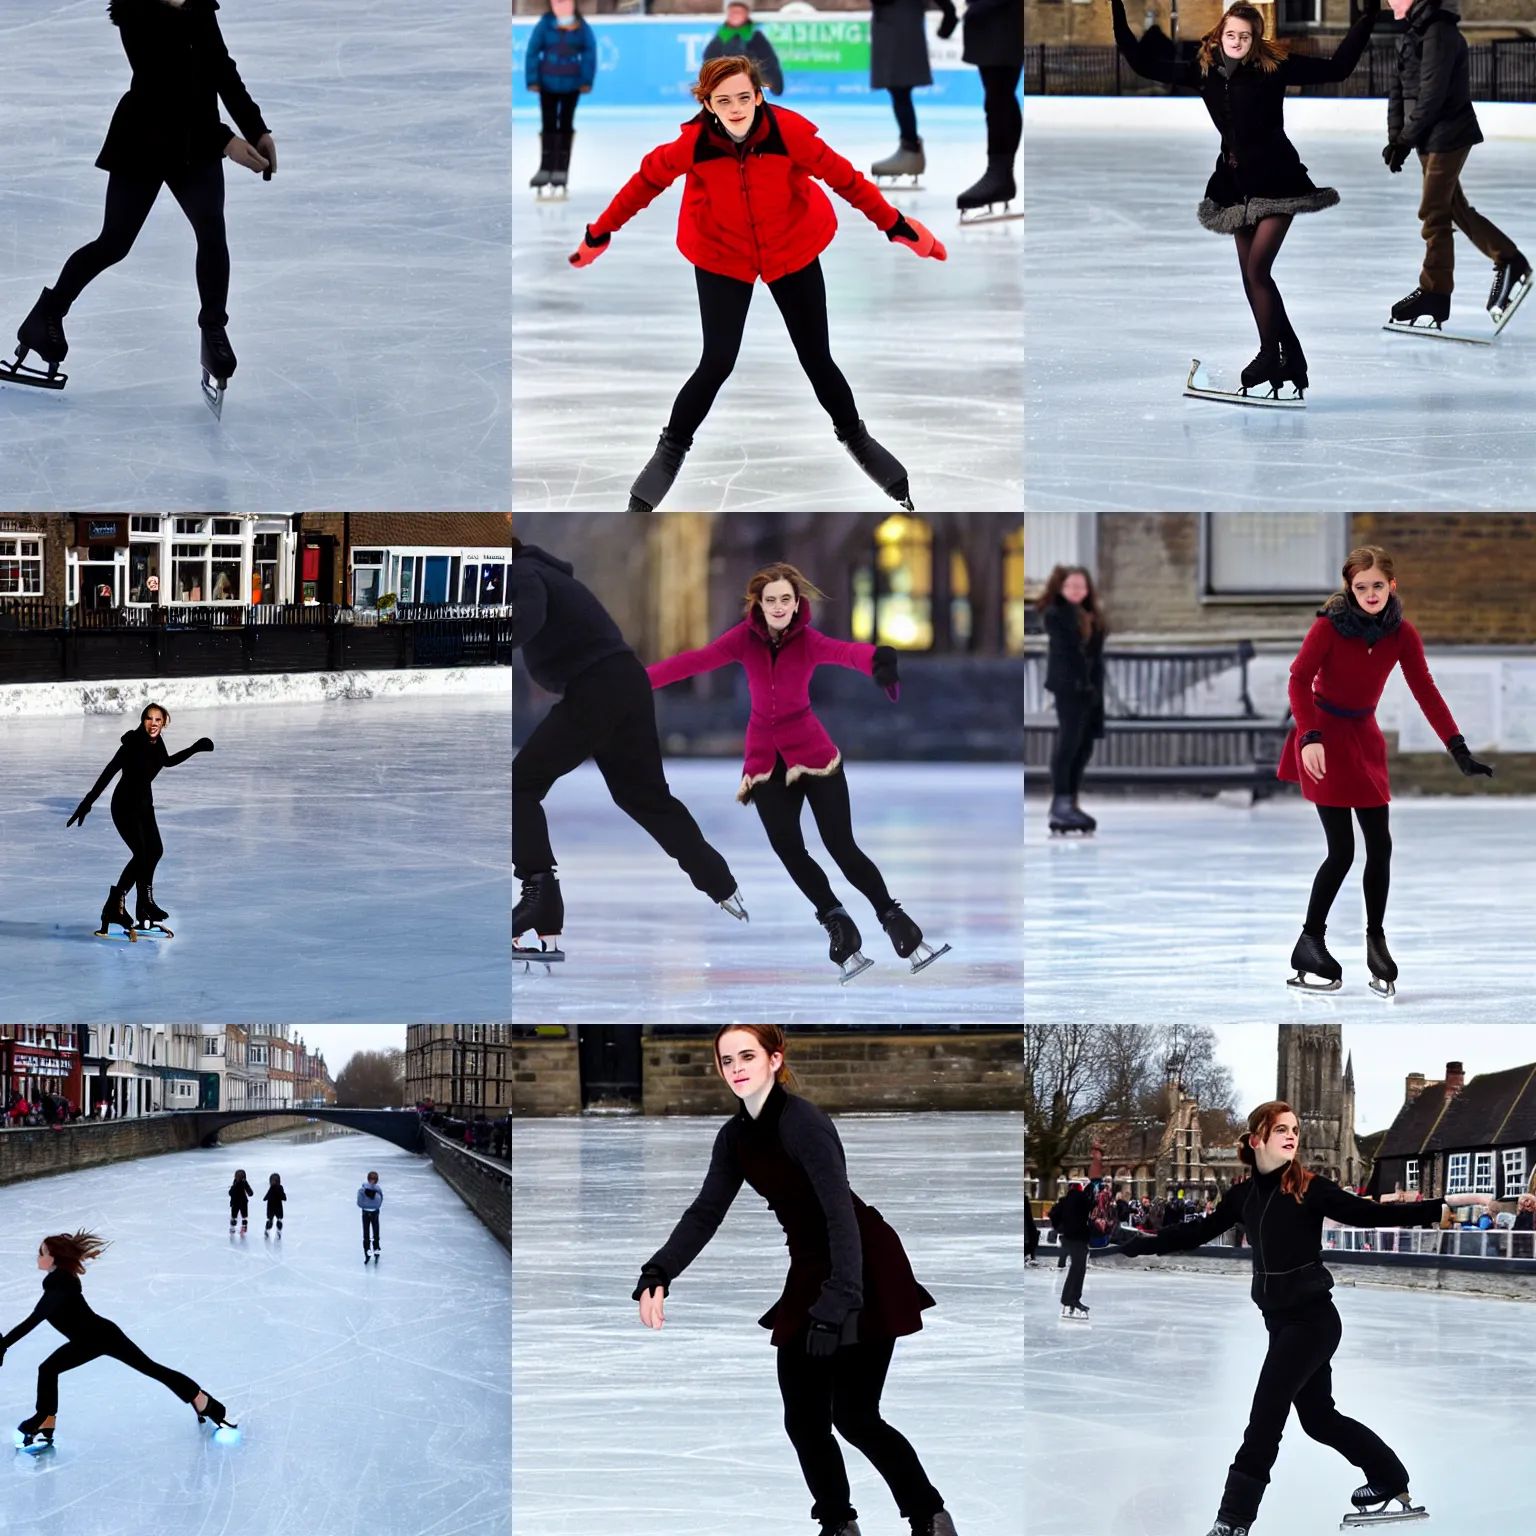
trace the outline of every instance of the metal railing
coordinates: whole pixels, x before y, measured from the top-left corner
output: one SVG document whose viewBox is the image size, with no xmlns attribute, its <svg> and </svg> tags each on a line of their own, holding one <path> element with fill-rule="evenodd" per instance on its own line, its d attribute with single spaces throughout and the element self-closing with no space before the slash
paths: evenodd
<svg viewBox="0 0 1536 1536">
<path fill-rule="evenodd" d="M 40 599 L 0 597 L 0 628 L 29 631 L 76 630 L 217 629 L 244 627 L 316 629 L 338 624 L 478 620 L 490 625 L 510 618 L 510 607 L 455 604 L 411 604 L 384 611 L 333 604 L 191 604 L 127 605 L 98 609 L 75 604 L 48 603 Z"/>
<path fill-rule="evenodd" d="M 1508 1260 L 1518 1262 L 1536 1262 L 1536 1233 L 1505 1228 L 1348 1228 L 1324 1229 L 1323 1238 L 1325 1256 L 1330 1252 L 1367 1255 L 1394 1254 L 1401 1256 L 1450 1257 Z"/>
</svg>

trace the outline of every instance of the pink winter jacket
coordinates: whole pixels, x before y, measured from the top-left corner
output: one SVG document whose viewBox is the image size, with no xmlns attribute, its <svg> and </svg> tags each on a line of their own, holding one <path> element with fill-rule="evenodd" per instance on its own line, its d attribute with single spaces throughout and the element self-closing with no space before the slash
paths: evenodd
<svg viewBox="0 0 1536 1536">
<path fill-rule="evenodd" d="M 873 676 L 874 644 L 835 640 L 810 627 L 810 604 L 803 598 L 775 657 L 760 608 L 706 647 L 682 653 L 646 668 L 653 689 L 738 661 L 745 667 L 751 695 L 751 714 L 746 728 L 743 779 L 736 798 L 745 804 L 754 786 L 772 775 L 777 754 L 784 758 L 790 784 L 803 774 L 829 775 L 841 764 L 841 754 L 811 710 L 808 693 L 811 674 L 819 665 L 839 665 Z"/>
</svg>

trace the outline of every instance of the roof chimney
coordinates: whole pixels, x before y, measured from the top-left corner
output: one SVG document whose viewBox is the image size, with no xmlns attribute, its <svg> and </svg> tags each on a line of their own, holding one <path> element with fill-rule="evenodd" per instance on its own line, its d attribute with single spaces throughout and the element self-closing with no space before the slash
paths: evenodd
<svg viewBox="0 0 1536 1536">
<path fill-rule="evenodd" d="M 1405 1085 L 1405 1100 L 1410 1103 L 1416 1101 L 1423 1091 L 1426 1084 L 1426 1076 L 1422 1073 L 1415 1072 L 1407 1075 Z"/>
<path fill-rule="evenodd" d="M 1463 1063 L 1458 1060 L 1446 1063 L 1445 1096 L 1447 1100 L 1455 1096 L 1464 1086 L 1465 1078 Z"/>
</svg>

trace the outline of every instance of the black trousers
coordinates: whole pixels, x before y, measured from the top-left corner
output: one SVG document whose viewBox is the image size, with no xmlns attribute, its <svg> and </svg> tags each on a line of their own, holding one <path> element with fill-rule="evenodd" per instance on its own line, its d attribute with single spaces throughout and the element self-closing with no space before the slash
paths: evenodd
<svg viewBox="0 0 1536 1536">
<path fill-rule="evenodd" d="M 695 268 L 703 342 L 700 362 L 675 399 L 667 429 L 675 436 L 691 439 L 710 410 L 719 391 L 734 369 L 755 284 Z M 838 430 L 852 429 L 859 417 L 851 388 L 830 354 L 825 281 L 818 257 L 806 266 L 767 285 L 781 313 L 799 361 L 819 401 Z"/>
<path fill-rule="evenodd" d="M 803 1331 L 776 1350 L 778 1379 L 784 1406 L 784 1424 L 813 1497 L 812 1518 L 833 1525 L 856 1518 L 844 1461 L 833 1430 L 866 1456 L 888 1485 L 904 1518 L 920 1520 L 944 1508 L 943 1498 L 930 1483 L 912 1445 L 880 1416 L 880 1399 L 896 1341 L 888 1338 L 842 1346 L 832 1357 L 817 1359 L 806 1354 Z"/>
<path fill-rule="evenodd" d="M 363 1243 L 365 1254 L 368 1250 L 370 1231 L 372 1235 L 372 1246 L 375 1252 L 379 1247 L 379 1229 L 380 1211 L 375 1211 L 361 1210 Z"/>
<path fill-rule="evenodd" d="M 131 1368 L 164 1384 L 183 1402 L 191 1403 L 199 1390 L 197 1384 L 185 1375 L 155 1362 L 130 1340 L 116 1324 L 102 1320 L 89 1336 L 69 1341 L 46 1358 L 39 1366 L 36 1405 L 38 1412 L 44 1416 L 57 1413 L 59 1375 L 104 1355 L 118 1360 Z"/>
<path fill-rule="evenodd" d="M 1068 1261 L 1068 1273 L 1062 1289 L 1061 1300 L 1063 1306 L 1075 1305 L 1081 1301 L 1083 1286 L 1087 1264 L 1088 1244 L 1086 1240 L 1062 1237 L 1060 1242 Z"/>
<path fill-rule="evenodd" d="M 1264 1317 L 1270 1343 L 1257 1383 L 1244 1439 L 1232 1463 L 1217 1519 L 1246 1527 L 1254 1522 L 1292 1405 L 1306 1435 L 1335 1450 L 1363 1471 L 1368 1481 L 1395 1494 L 1409 1487 L 1408 1473 L 1394 1452 L 1371 1429 L 1339 1413 L 1332 1396 L 1331 1361 L 1341 1339 L 1342 1325 L 1331 1298 L 1325 1297 L 1301 1307 Z"/>
<path fill-rule="evenodd" d="M 579 92 L 553 92 L 541 89 L 540 96 L 542 130 L 545 134 L 573 131 L 573 123 Z"/>
<path fill-rule="evenodd" d="M 248 1203 L 245 1197 L 231 1202 L 230 1218 L 232 1226 L 237 1218 L 243 1222 L 248 1222 Z"/>
<path fill-rule="evenodd" d="M 919 137 L 915 109 L 913 104 L 911 87 L 888 87 L 900 135 L 904 138 L 913 139 Z"/>
<path fill-rule="evenodd" d="M 718 901 L 728 898 L 738 886 L 724 858 L 708 843 L 687 808 L 670 793 L 664 773 L 651 688 L 643 666 L 629 651 L 594 664 L 571 681 L 564 695 L 532 733 L 513 761 L 513 851 L 517 879 L 556 868 L 542 802 L 556 782 L 592 757 L 616 805 L 638 823 L 678 863 L 696 888 Z"/>
<path fill-rule="evenodd" d="M 230 261 L 225 228 L 222 160 L 213 160 L 167 183 L 157 178 L 136 178 L 116 171 L 109 174 L 102 231 L 97 238 L 70 255 L 53 287 L 65 311 L 103 270 L 127 257 L 163 185 L 167 185 L 192 227 L 197 243 L 196 278 L 201 304 L 198 326 L 224 326 L 228 320 L 226 309 L 230 274 Z"/>
<path fill-rule="evenodd" d="M 1351 816 L 1358 819 L 1366 847 L 1363 887 L 1368 929 L 1382 929 L 1389 891 L 1392 846 L 1387 805 L 1356 809 L 1321 805 L 1317 807 L 1327 842 L 1327 854 L 1314 879 L 1304 927 L 1310 933 L 1323 937 L 1330 909 L 1353 863 L 1355 847 Z"/>
<path fill-rule="evenodd" d="M 751 799 L 773 850 L 820 917 L 839 903 L 822 868 L 807 852 L 800 825 L 802 807 L 808 800 L 822 842 L 846 878 L 867 898 L 878 916 L 888 910 L 892 901 L 880 871 L 853 839 L 850 798 L 842 763 L 831 775 L 801 774 L 792 785 L 786 782 L 786 766 L 782 757 L 778 757 L 771 777 L 753 787 Z"/>
<path fill-rule="evenodd" d="M 1022 136 L 1022 110 L 1016 93 L 1022 73 L 1022 65 L 1008 66 L 979 66 L 979 74 L 984 94 L 984 110 L 987 126 L 987 158 L 1012 158 L 1017 152 Z"/>
<path fill-rule="evenodd" d="M 1052 795 L 1074 797 L 1078 794 L 1083 776 L 1093 753 L 1095 741 L 1092 731 L 1094 712 L 1074 700 L 1056 701 L 1058 728 L 1051 760 Z"/>
<path fill-rule="evenodd" d="M 111 804 L 111 814 L 114 825 L 131 852 L 117 883 L 119 888 L 125 890 L 136 884 L 141 888 L 151 884 L 164 851 L 152 801 L 133 797 L 114 795 Z"/>
</svg>

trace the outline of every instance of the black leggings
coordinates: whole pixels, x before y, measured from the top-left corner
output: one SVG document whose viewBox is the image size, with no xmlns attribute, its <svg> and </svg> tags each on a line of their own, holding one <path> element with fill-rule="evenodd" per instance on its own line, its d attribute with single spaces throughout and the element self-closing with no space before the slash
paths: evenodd
<svg viewBox="0 0 1536 1536">
<path fill-rule="evenodd" d="M 1016 93 L 1022 72 L 1021 64 L 1012 66 L 979 66 L 979 72 L 984 94 L 984 109 L 987 126 L 987 154 L 989 159 L 998 158 L 1012 159 L 1018 149 L 1022 135 L 1022 110 Z"/>
<path fill-rule="evenodd" d="M 127 257 L 163 185 L 167 185 L 193 228 L 197 244 L 196 277 L 201 303 L 198 326 L 226 326 L 230 263 L 225 229 L 222 160 L 213 160 L 167 183 L 157 178 L 140 179 L 116 171 L 109 174 L 102 231 L 96 239 L 74 252 L 67 260 L 53 288 L 65 311 L 103 270 Z"/>
<path fill-rule="evenodd" d="M 1094 750 L 1093 712 L 1075 705 L 1058 703 L 1056 712 L 1058 724 L 1056 742 L 1051 759 L 1052 796 L 1077 797 L 1085 770 Z"/>
<path fill-rule="evenodd" d="M 555 92 L 541 89 L 540 98 L 543 134 L 573 131 L 573 120 L 580 92 Z"/>
<path fill-rule="evenodd" d="M 1063 1306 L 1080 1304 L 1087 1265 L 1089 1247 L 1088 1240 L 1064 1237 L 1059 1240 L 1068 1263 L 1068 1274 L 1061 1293 L 1061 1301 Z"/>
<path fill-rule="evenodd" d="M 1339 1413 L 1332 1397 L 1331 1362 L 1341 1337 L 1341 1321 L 1331 1300 L 1327 1296 L 1304 1306 L 1265 1316 L 1270 1343 L 1257 1383 L 1244 1439 L 1232 1463 L 1217 1518 L 1245 1528 L 1254 1522 L 1292 1405 L 1305 1434 L 1336 1451 L 1363 1471 L 1368 1481 L 1395 1494 L 1409 1488 L 1408 1472 L 1392 1450 L 1370 1428 Z"/>
<path fill-rule="evenodd" d="M 105 1355 L 118 1360 L 133 1369 L 162 1383 L 182 1401 L 190 1404 L 199 1392 L 197 1384 L 185 1375 L 161 1365 L 151 1359 L 129 1339 L 116 1324 L 101 1319 L 87 1336 L 69 1341 L 46 1358 L 38 1368 L 36 1410 L 45 1417 L 58 1411 L 58 1382 L 61 1374 Z"/>
<path fill-rule="evenodd" d="M 906 139 L 916 139 L 918 135 L 917 119 L 913 104 L 911 87 L 888 87 L 900 135 Z"/>
<path fill-rule="evenodd" d="M 1353 862 L 1355 848 L 1351 815 L 1358 819 L 1367 849 L 1363 878 L 1367 930 L 1382 930 L 1389 891 L 1392 843 L 1389 826 L 1389 805 L 1354 809 L 1320 805 L 1316 807 L 1327 838 L 1327 854 L 1314 879 L 1304 927 L 1306 932 L 1323 938 L 1331 906 Z"/>
<path fill-rule="evenodd" d="M 369 1249 L 369 1239 L 371 1230 L 373 1251 L 377 1251 L 379 1247 L 379 1228 L 380 1212 L 376 1210 L 364 1210 L 361 1212 L 362 1224 L 363 1247 L 366 1254 Z"/>
<path fill-rule="evenodd" d="M 1235 240 L 1245 294 L 1256 322 L 1262 347 L 1267 350 L 1283 345 L 1289 356 L 1301 367 L 1305 362 L 1299 341 L 1290 325 L 1278 287 L 1272 278 L 1272 269 L 1291 223 L 1292 215 L 1274 215 L 1260 220 L 1255 226 L 1238 230 Z"/>
<path fill-rule="evenodd" d="M 237 1218 L 242 1222 L 248 1222 L 248 1200 L 243 1197 L 237 1200 L 232 1200 L 230 1214 L 232 1226 Z"/>
<path fill-rule="evenodd" d="M 867 897 L 878 917 L 889 909 L 892 900 L 878 868 L 856 844 L 852 833 L 850 797 L 842 764 L 831 774 L 802 773 L 792 784 L 786 782 L 786 768 L 783 758 L 778 756 L 771 777 L 753 787 L 751 798 L 772 848 L 797 886 L 813 904 L 819 918 L 839 904 L 824 872 L 806 850 L 800 826 L 802 805 L 808 801 L 822 842 L 848 880 Z"/>
<path fill-rule="evenodd" d="M 944 1508 L 944 1500 L 928 1479 L 911 1443 L 881 1418 L 879 1404 L 896 1341 L 888 1338 L 844 1346 L 828 1359 L 808 1356 L 803 1331 L 777 1349 L 777 1374 L 784 1405 L 784 1424 L 814 1499 L 811 1517 L 831 1526 L 855 1519 L 846 1469 L 833 1429 L 866 1456 L 888 1485 L 904 1518 L 920 1521 Z"/>
<path fill-rule="evenodd" d="M 118 888 L 125 891 L 136 883 L 142 890 L 153 882 L 156 869 L 164 851 L 152 801 L 114 794 L 111 804 L 111 813 L 114 825 L 129 848 L 131 856 L 119 877 Z"/>
<path fill-rule="evenodd" d="M 690 440 L 709 411 L 720 388 L 734 369 L 755 284 L 695 268 L 704 346 L 699 364 L 676 397 L 667 429 L 675 436 Z M 830 355 L 825 282 L 818 258 L 799 270 L 767 284 L 782 315 L 801 366 L 809 378 L 817 398 L 839 431 L 851 430 L 859 418 L 851 388 Z"/>
</svg>

